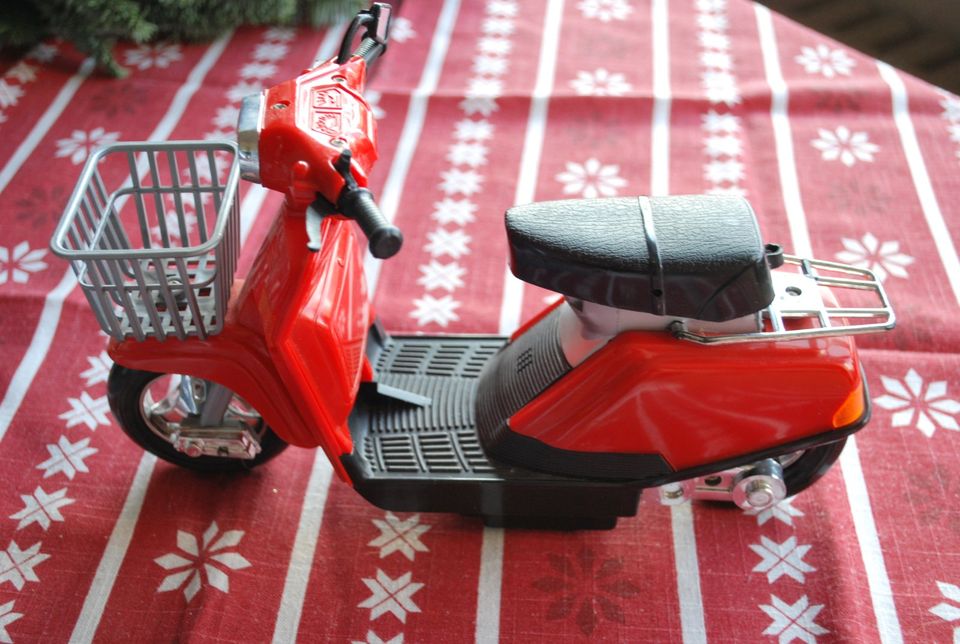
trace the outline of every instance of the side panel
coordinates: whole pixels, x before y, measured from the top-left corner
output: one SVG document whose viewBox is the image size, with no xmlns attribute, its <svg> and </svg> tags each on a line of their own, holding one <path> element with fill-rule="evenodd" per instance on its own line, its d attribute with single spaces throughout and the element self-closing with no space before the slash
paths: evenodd
<svg viewBox="0 0 960 644">
<path fill-rule="evenodd" d="M 315 254 L 307 251 L 304 219 L 289 211 L 277 218 L 245 283 L 236 283 L 222 333 L 206 339 L 111 343 L 110 354 L 116 362 L 132 368 L 171 373 L 183 373 L 213 380 L 234 390 L 256 408 L 279 436 L 292 445 L 323 448 L 338 474 L 348 480 L 339 458 L 353 449 L 346 422 L 356 396 L 363 368 L 366 333 L 370 318 L 362 262 L 352 222 L 330 217 L 322 224 L 323 248 Z"/>
<path fill-rule="evenodd" d="M 132 368 L 161 373 L 182 373 L 211 380 L 222 384 L 240 395 L 257 410 L 276 433 L 287 442 L 299 446 L 314 447 L 317 443 L 283 381 L 261 336 L 246 328 L 233 324 L 228 320 L 222 333 L 204 340 L 192 338 L 185 341 L 171 340 L 160 342 L 152 339 L 142 342 L 129 341 L 121 342 L 112 341 L 109 347 L 109 354 L 116 363 Z"/>
<path fill-rule="evenodd" d="M 509 425 L 513 431 L 553 447 L 582 452 L 662 455 L 674 470 L 694 467 L 745 453 L 754 452 L 818 434 L 835 427 L 834 417 L 861 385 L 857 358 L 852 340 L 846 338 L 706 347 L 680 341 L 662 333 L 629 332 L 620 335 L 510 418 Z"/>
<path fill-rule="evenodd" d="M 277 360 L 278 369 L 303 406 L 303 411 L 316 429 L 316 439 L 333 459 L 353 450 L 347 420 L 356 398 L 363 366 L 366 336 L 370 321 L 362 263 L 363 257 L 351 222 L 330 218 L 322 225 L 323 249 L 309 258 L 298 288 L 284 307 L 285 313 L 274 332 L 267 335 L 273 342 L 271 349 Z M 304 223 L 288 217 L 286 223 L 293 246 L 306 255 Z"/>
</svg>

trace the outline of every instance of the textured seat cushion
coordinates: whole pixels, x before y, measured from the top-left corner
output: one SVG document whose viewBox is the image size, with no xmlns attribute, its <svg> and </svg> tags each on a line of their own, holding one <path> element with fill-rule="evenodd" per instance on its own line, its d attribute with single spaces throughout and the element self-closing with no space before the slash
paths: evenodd
<svg viewBox="0 0 960 644">
<path fill-rule="evenodd" d="M 746 199 L 737 197 L 692 195 L 686 196 L 590 199 L 541 202 L 510 208 L 506 214 L 506 228 L 511 251 L 511 269 L 518 278 L 574 298 L 631 310 L 720 322 L 753 313 L 769 305 L 774 296 L 764 248 L 754 214 Z"/>
</svg>

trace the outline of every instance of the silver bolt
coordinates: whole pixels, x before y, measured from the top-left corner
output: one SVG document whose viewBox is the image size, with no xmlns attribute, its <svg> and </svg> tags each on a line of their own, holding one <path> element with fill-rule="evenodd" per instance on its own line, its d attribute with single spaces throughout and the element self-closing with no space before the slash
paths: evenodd
<svg viewBox="0 0 960 644">
<path fill-rule="evenodd" d="M 673 482 L 659 487 L 660 501 L 661 505 L 677 505 L 686 501 L 688 497 L 688 487 L 682 482 Z"/>
<path fill-rule="evenodd" d="M 770 483 L 764 480 L 754 480 L 749 483 L 746 490 L 746 495 L 747 501 L 752 508 L 759 509 L 765 509 L 774 503 L 776 499 L 776 493 Z"/>
<path fill-rule="evenodd" d="M 333 146 L 337 147 L 341 147 L 345 145 L 347 143 L 345 139 L 339 138 L 335 138 L 330 141 Z"/>
<path fill-rule="evenodd" d="M 784 499 L 786 495 L 786 486 L 781 465 L 774 459 L 765 459 L 741 471 L 735 478 L 732 490 L 732 499 L 736 505 L 743 509 L 762 510 L 769 508 Z"/>
<path fill-rule="evenodd" d="M 281 110 L 286 109 L 288 105 L 284 103 L 276 103 L 271 106 L 271 108 L 277 110 Z"/>
<path fill-rule="evenodd" d="M 184 453 L 193 458 L 197 458 L 203 454 L 203 441 L 200 439 L 190 439 L 183 450 Z"/>
</svg>

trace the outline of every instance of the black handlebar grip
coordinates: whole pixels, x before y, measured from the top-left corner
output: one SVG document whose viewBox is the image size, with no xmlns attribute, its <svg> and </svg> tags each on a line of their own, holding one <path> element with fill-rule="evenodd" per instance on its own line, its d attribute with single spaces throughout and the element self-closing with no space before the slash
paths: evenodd
<svg viewBox="0 0 960 644">
<path fill-rule="evenodd" d="M 341 214 L 356 220 L 367 237 L 371 254 L 376 258 L 385 259 L 392 257 L 401 249 L 403 239 L 401 231 L 395 226 L 388 222 L 381 212 L 372 195 L 366 188 L 359 188 L 349 191 L 342 195 L 339 203 Z"/>
</svg>

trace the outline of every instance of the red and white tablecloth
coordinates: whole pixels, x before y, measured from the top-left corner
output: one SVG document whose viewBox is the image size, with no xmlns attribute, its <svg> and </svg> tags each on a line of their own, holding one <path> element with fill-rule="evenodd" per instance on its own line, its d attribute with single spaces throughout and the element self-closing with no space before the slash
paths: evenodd
<svg viewBox="0 0 960 644">
<path fill-rule="evenodd" d="M 49 238 L 91 146 L 119 140 L 188 139 L 230 135 L 241 97 L 294 74 L 318 55 L 329 56 L 341 33 L 271 28 L 237 30 L 208 45 L 119 46 L 115 56 L 132 71 L 124 80 L 100 78 L 67 44 L 42 44 L 21 60 L 3 60 L 0 96 L 0 642 L 162 640 L 420 642 L 504 641 L 959 642 L 960 638 L 960 375 L 958 371 L 960 296 L 960 100 L 742 0 L 492 0 L 406 2 L 368 96 L 379 105 L 381 154 L 372 187 L 408 238 L 403 254 L 381 266 L 374 304 L 389 329 L 431 332 L 508 332 L 545 304 L 547 292 L 506 282 L 502 212 L 515 202 L 583 196 L 709 192 L 749 196 L 766 238 L 796 252 L 870 267 L 883 277 L 901 322 L 894 333 L 860 339 L 875 418 L 848 446 L 837 466 L 813 489 L 755 516 L 724 507 L 643 505 L 613 531 L 561 533 L 484 529 L 476 520 L 444 515 L 386 513 L 370 506 L 332 473 L 321 454 L 291 448 L 268 466 L 244 476 L 202 477 L 144 456 L 115 426 L 107 408 L 105 342 L 67 266 L 46 250 Z M 249 250 L 260 240 L 280 199 L 256 187 L 243 188 Z"/>
</svg>

